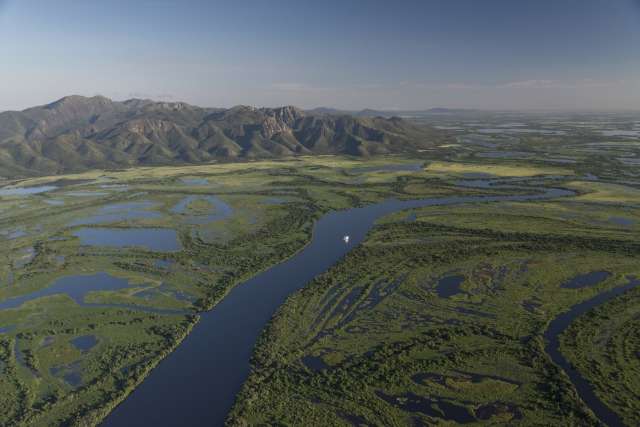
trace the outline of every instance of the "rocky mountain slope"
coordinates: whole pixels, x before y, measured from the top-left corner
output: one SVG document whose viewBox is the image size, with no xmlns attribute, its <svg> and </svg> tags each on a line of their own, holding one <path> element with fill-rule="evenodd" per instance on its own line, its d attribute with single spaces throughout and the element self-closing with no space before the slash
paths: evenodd
<svg viewBox="0 0 640 427">
<path fill-rule="evenodd" d="M 7 177 L 52 174 L 99 168 L 119 168 L 140 165 L 184 164 L 224 160 L 279 157 L 297 155 L 328 154 L 345 154 L 363 156 L 388 153 L 411 152 L 431 146 L 435 140 L 443 136 L 436 130 L 418 126 L 397 117 L 356 117 L 346 114 L 322 114 L 303 111 L 295 107 L 259 108 L 240 106 L 229 109 L 202 108 L 182 103 L 168 103 L 134 99 L 118 103 L 103 97 L 70 96 L 50 104 L 16 112 L 12 111 L 0 113 L 0 175 Z"/>
</svg>

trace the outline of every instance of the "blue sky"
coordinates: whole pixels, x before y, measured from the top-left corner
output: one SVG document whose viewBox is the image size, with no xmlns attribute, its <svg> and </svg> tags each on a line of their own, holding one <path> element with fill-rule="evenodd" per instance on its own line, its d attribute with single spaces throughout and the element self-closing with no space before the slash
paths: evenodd
<svg viewBox="0 0 640 427">
<path fill-rule="evenodd" d="M 101 94 L 118 100 L 134 97 L 184 101 L 206 106 L 295 104 L 303 107 L 326 106 L 354 109 L 364 108 L 415 109 L 438 106 L 498 109 L 640 109 L 640 0 L 419 0 L 263 1 L 140 0 L 134 1 L 0 0 L 0 111 L 45 103 L 69 94 Z"/>
</svg>

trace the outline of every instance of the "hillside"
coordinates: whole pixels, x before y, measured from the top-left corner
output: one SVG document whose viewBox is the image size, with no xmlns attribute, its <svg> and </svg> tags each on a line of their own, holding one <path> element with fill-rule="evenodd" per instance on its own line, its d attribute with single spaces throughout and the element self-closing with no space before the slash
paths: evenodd
<svg viewBox="0 0 640 427">
<path fill-rule="evenodd" d="M 444 137 L 436 130 L 418 126 L 397 117 L 357 117 L 341 113 L 329 114 L 303 111 L 295 107 L 263 108 L 240 106 L 228 109 L 201 108 L 183 103 L 169 103 L 135 99 L 122 102 L 116 102 L 104 97 L 69 96 L 47 105 L 32 108 L 19 112 L 11 111 L 0 113 L 0 176 L 11 177 L 64 173 L 97 168 L 119 168 L 140 165 L 158 165 L 209 162 L 215 160 L 234 160 L 320 154 L 346 154 L 358 156 L 416 151 L 432 145 L 435 140 Z"/>
</svg>

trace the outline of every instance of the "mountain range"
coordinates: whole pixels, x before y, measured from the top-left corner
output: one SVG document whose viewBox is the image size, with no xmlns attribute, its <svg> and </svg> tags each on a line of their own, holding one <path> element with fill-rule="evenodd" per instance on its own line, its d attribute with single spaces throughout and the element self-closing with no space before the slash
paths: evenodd
<svg viewBox="0 0 640 427">
<path fill-rule="evenodd" d="M 146 165 L 190 164 L 206 162 L 321 154 L 340 154 L 363 156 L 391 153 L 409 153 L 433 146 L 433 142 L 443 137 L 440 131 L 396 117 L 377 117 L 373 115 L 354 115 L 336 111 L 304 111 L 296 107 L 262 108 L 239 106 L 227 109 L 217 108 L 203 108 L 179 102 L 159 102 L 137 99 L 118 102 L 99 96 L 93 97 L 69 96 L 47 105 L 0 113 L 0 175 L 11 178 L 83 171 L 91 169 L 107 169 Z"/>
</svg>

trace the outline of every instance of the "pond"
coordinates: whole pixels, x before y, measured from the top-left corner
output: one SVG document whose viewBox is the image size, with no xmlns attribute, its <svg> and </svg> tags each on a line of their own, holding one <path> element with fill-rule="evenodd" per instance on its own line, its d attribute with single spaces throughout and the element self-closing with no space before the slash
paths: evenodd
<svg viewBox="0 0 640 427">
<path fill-rule="evenodd" d="M 99 210 L 97 214 L 88 217 L 76 219 L 68 224 L 68 226 L 89 225 L 112 223 L 140 219 L 157 219 L 163 217 L 160 212 L 149 210 L 159 205 L 150 201 L 138 201 L 140 202 L 117 203 L 104 206 Z"/>
<path fill-rule="evenodd" d="M 595 271 L 590 273 L 582 274 L 578 275 L 566 282 L 561 285 L 561 288 L 570 289 L 579 289 L 594 286 L 602 282 L 610 277 L 611 273 L 604 271 Z"/>
<path fill-rule="evenodd" d="M 84 299 L 88 293 L 96 291 L 114 291 L 130 287 L 129 282 L 125 279 L 117 278 L 106 273 L 99 273 L 91 275 L 78 275 L 66 276 L 56 280 L 52 284 L 45 288 L 28 294 L 10 298 L 0 302 L 0 310 L 18 308 L 27 302 L 40 298 L 53 295 L 62 294 L 66 295 L 73 299 L 78 305 L 84 305 Z"/>
<path fill-rule="evenodd" d="M 75 230 L 72 234 L 80 239 L 81 245 L 123 248 L 139 247 L 158 252 L 176 252 L 182 249 L 180 241 L 176 230 L 163 228 L 116 228 L 94 227 L 88 227 Z"/>
<path fill-rule="evenodd" d="M 26 196 L 35 194 L 39 194 L 52 191 L 58 188 L 57 186 L 47 185 L 42 186 L 26 187 L 8 187 L 0 188 L 0 196 Z"/>
<path fill-rule="evenodd" d="M 100 272 L 93 274 L 64 276 L 54 281 L 47 287 L 27 294 L 9 298 L 0 302 L 0 310 L 13 309 L 19 308 L 27 302 L 35 300 L 39 298 L 56 295 L 65 295 L 72 299 L 75 303 L 83 307 L 116 308 L 130 309 L 160 314 L 184 314 L 187 312 L 179 310 L 159 309 L 134 305 L 118 304 L 105 304 L 87 303 L 85 299 L 89 293 L 100 291 L 116 291 L 128 288 L 133 285 L 126 279 L 113 276 L 105 272 Z"/>
<path fill-rule="evenodd" d="M 457 294 L 461 292 L 461 284 L 465 281 L 465 277 L 461 275 L 454 275 L 441 278 L 438 282 L 436 286 L 436 291 L 439 297 L 444 298 L 448 298 Z"/>
<path fill-rule="evenodd" d="M 97 345 L 98 341 L 95 335 L 84 335 L 72 339 L 71 344 L 77 349 L 83 352 L 87 352 Z"/>
<path fill-rule="evenodd" d="M 180 178 L 181 183 L 185 185 L 192 186 L 205 186 L 209 184 L 209 183 L 208 179 L 204 178 Z"/>
<path fill-rule="evenodd" d="M 66 196 L 77 197 L 101 197 L 106 196 L 110 193 L 95 191 L 73 191 L 65 193 Z"/>
</svg>

